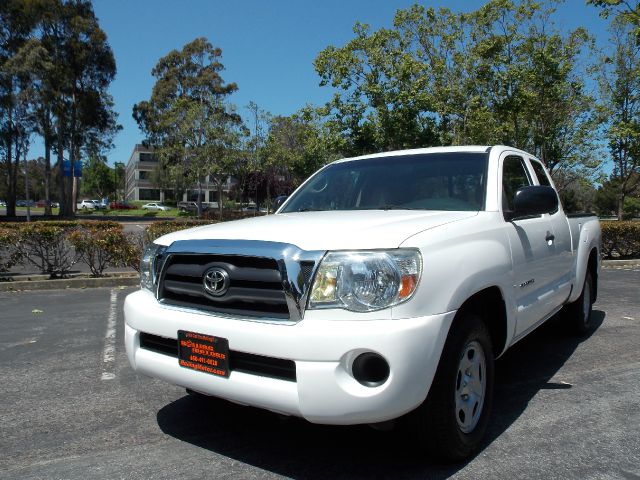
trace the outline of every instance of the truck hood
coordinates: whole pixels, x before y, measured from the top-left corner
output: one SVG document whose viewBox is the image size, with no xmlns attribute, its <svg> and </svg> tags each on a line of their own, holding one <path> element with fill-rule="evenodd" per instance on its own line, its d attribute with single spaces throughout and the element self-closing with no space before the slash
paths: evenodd
<svg viewBox="0 0 640 480">
<path fill-rule="evenodd" d="M 359 211 L 330 211 L 289 213 L 264 216 L 204 226 L 172 233 L 159 238 L 155 242 L 166 246 L 177 240 L 206 239 L 251 240 L 279 242 L 292 244 L 304 250 L 334 250 L 396 248 L 409 237 L 423 231 L 449 223 L 476 216 L 478 212 L 424 211 L 392 210 L 363 210 Z"/>
</svg>

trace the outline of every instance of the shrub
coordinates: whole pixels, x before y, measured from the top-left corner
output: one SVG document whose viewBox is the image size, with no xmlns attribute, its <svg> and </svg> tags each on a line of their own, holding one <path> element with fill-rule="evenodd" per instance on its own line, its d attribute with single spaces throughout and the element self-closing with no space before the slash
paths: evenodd
<svg viewBox="0 0 640 480">
<path fill-rule="evenodd" d="M 123 230 L 122 224 L 115 221 L 97 220 L 79 220 L 81 221 L 69 222 L 67 223 L 72 223 L 76 224 L 80 227 L 88 228 L 101 229 L 116 229 Z"/>
<path fill-rule="evenodd" d="M 144 232 L 128 232 L 125 236 L 125 241 L 120 249 L 118 261 L 118 265 L 121 266 L 133 268 L 136 272 L 140 273 L 140 262 L 144 248 Z"/>
<path fill-rule="evenodd" d="M 69 235 L 69 241 L 74 245 L 77 256 L 88 266 L 93 277 L 101 277 L 105 269 L 110 266 L 117 266 L 122 256 L 123 249 L 126 249 L 126 239 L 122 229 L 114 227 L 110 228 L 101 228 L 95 225 L 92 225 L 72 231 Z"/>
<path fill-rule="evenodd" d="M 166 234 L 185 229 L 200 226 L 216 223 L 215 221 L 209 220 L 204 220 L 190 219 L 192 220 L 187 220 L 165 221 L 155 222 L 146 228 L 144 236 L 144 243 L 145 245 Z"/>
<path fill-rule="evenodd" d="M 640 222 L 634 221 L 601 221 L 602 233 L 602 249 L 603 257 L 609 259 L 624 259 L 640 257 Z"/>
<path fill-rule="evenodd" d="M 248 218 L 252 218 L 256 216 L 262 216 L 266 214 L 262 212 L 246 212 L 234 210 L 228 210 L 224 209 L 223 214 L 222 221 L 229 221 Z M 203 213 L 203 218 L 211 220 L 219 221 L 219 209 L 209 209 Z"/>
<path fill-rule="evenodd" d="M 49 274 L 50 278 L 56 278 L 65 275 L 77 261 L 67 237 L 70 231 L 78 227 L 75 225 L 69 225 L 75 222 L 38 222 L 34 223 L 22 224 L 18 230 L 18 240 L 17 247 L 18 253 L 23 260 L 39 269 L 42 274 Z M 63 225 L 56 225 L 56 223 L 63 223 Z"/>
<path fill-rule="evenodd" d="M 17 247 L 19 238 L 17 229 L 0 227 L 0 272 L 6 272 L 17 263 L 20 261 L 20 253 Z"/>
</svg>

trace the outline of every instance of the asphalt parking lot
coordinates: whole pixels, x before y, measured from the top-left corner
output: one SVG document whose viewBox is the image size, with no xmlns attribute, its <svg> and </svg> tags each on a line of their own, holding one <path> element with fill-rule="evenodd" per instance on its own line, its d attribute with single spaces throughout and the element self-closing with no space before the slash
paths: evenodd
<svg viewBox="0 0 640 480">
<path fill-rule="evenodd" d="M 185 394 L 185 390 L 134 374 L 124 353 L 122 303 L 130 289 L 110 288 L 7 293 L 0 294 L 0 478 L 34 479 L 195 478 L 545 478 L 599 479 L 604 478 L 640 479 L 640 267 L 602 271 L 599 300 L 594 309 L 598 327 L 590 337 L 578 339 L 567 335 L 557 321 L 548 323 L 517 345 L 497 363 L 496 394 L 492 424 L 482 450 L 469 462 L 457 465 L 437 465 L 410 452 L 405 446 L 413 439 L 403 439 L 397 433 L 376 431 L 365 426 L 333 427 L 314 425 L 298 419 L 283 420 L 270 413 L 217 400 L 205 400 Z"/>
</svg>

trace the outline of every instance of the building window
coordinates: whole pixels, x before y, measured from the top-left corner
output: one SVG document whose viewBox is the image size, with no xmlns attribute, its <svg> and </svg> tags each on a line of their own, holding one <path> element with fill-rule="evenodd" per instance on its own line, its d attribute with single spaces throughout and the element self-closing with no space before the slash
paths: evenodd
<svg viewBox="0 0 640 480">
<path fill-rule="evenodd" d="M 140 189 L 139 190 L 139 200 L 160 200 L 160 190 L 158 189 L 148 189 L 142 188 Z"/>
<path fill-rule="evenodd" d="M 195 190 L 190 190 L 188 196 L 188 201 L 192 201 L 197 202 L 198 200 L 199 195 L 199 191 Z M 203 191 L 201 196 L 200 197 L 200 198 L 202 202 L 206 202 L 206 191 Z"/>
<path fill-rule="evenodd" d="M 157 162 L 157 159 L 154 154 L 150 153 L 140 153 L 139 156 L 139 161 L 144 162 Z"/>
<path fill-rule="evenodd" d="M 151 172 L 149 171 L 139 171 L 139 179 L 142 180 L 149 180 L 151 176 Z"/>
</svg>

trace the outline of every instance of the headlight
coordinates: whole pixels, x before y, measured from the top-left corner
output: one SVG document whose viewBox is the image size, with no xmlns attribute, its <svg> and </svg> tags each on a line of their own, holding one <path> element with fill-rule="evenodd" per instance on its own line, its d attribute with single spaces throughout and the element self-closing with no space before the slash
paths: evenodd
<svg viewBox="0 0 640 480">
<path fill-rule="evenodd" d="M 339 308 L 359 312 L 368 312 L 394 306 L 409 299 L 415 291 L 421 275 L 422 263 L 420 253 L 414 249 L 396 249 L 390 250 L 330 252 L 325 256 L 317 270 L 310 294 L 309 308 Z"/>
<path fill-rule="evenodd" d="M 157 258 L 167 247 L 160 245 L 151 242 L 145 249 L 142 256 L 140 265 L 141 287 L 148 289 L 153 291 L 154 284 L 156 279 L 157 270 L 156 268 Z"/>
</svg>

